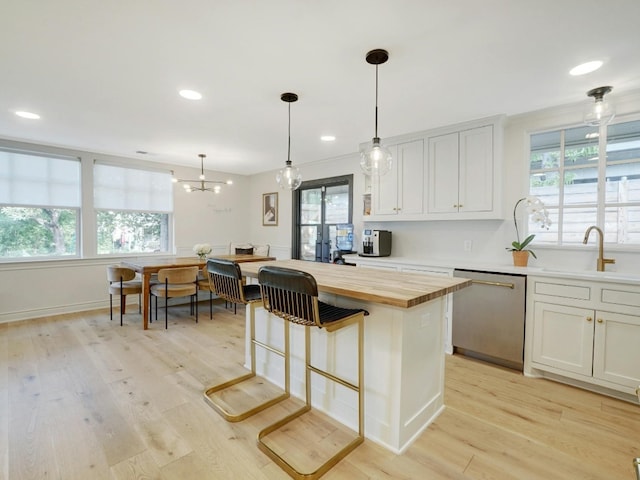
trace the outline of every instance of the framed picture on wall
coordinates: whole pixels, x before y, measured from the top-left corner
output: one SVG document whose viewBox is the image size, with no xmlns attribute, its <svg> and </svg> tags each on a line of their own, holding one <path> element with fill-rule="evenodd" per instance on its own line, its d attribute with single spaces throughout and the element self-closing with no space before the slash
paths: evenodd
<svg viewBox="0 0 640 480">
<path fill-rule="evenodd" d="M 263 194 L 263 226 L 278 226 L 278 194 L 279 193 L 275 192 Z"/>
</svg>

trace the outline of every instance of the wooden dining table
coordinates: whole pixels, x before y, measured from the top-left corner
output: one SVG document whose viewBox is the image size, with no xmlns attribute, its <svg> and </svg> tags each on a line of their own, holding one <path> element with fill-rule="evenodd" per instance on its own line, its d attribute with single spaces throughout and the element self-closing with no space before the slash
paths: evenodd
<svg viewBox="0 0 640 480">
<path fill-rule="evenodd" d="M 143 322 L 143 329 L 148 329 L 150 298 L 150 281 L 152 274 L 157 273 L 160 269 L 196 266 L 201 268 L 205 266 L 207 259 L 202 260 L 197 257 L 150 257 L 123 261 L 122 265 L 132 269 L 142 275 L 143 283 L 143 306 L 142 310 Z M 238 263 L 271 261 L 276 259 L 275 257 L 247 254 L 233 254 L 229 255 L 214 255 L 209 258 L 219 258 L 233 261 Z"/>
</svg>

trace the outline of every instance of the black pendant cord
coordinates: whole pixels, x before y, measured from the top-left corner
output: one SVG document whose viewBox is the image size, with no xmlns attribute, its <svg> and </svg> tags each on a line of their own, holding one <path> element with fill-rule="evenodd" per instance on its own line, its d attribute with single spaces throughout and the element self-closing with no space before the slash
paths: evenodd
<svg viewBox="0 0 640 480">
<path fill-rule="evenodd" d="M 375 138 L 378 138 L 377 127 L 378 129 L 378 67 L 377 63 L 375 67 L 376 68 L 376 72 L 375 93 Z"/>
<path fill-rule="evenodd" d="M 287 165 L 291 164 L 290 156 L 291 136 L 291 103 L 289 103 L 288 106 L 288 146 L 287 161 Z"/>
</svg>

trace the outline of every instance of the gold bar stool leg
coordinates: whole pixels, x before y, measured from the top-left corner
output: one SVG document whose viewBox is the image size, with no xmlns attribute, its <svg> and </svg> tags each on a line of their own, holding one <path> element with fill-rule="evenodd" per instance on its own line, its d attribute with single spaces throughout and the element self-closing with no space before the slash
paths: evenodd
<svg viewBox="0 0 640 480">
<path fill-rule="evenodd" d="M 258 285 L 249 286 L 243 284 L 240 268 L 237 263 L 221 259 L 209 259 L 207 266 L 210 279 L 210 283 L 218 296 L 236 305 L 241 302 L 249 307 L 250 348 L 251 370 L 247 373 L 238 377 L 208 388 L 204 393 L 204 399 L 209 405 L 228 421 L 233 422 L 241 421 L 288 398 L 290 394 L 289 322 L 284 321 L 284 350 L 279 350 L 256 339 L 255 324 L 255 307 L 262 302 Z M 252 407 L 240 412 L 234 412 L 224 400 L 221 395 L 225 390 L 256 377 L 256 345 L 284 358 L 285 382 L 284 392 Z"/>
<path fill-rule="evenodd" d="M 204 393 L 204 398 L 206 402 L 224 418 L 230 422 L 239 422 L 290 397 L 289 374 L 290 367 L 289 352 L 289 326 L 288 322 L 284 322 L 284 332 L 285 338 L 284 347 L 284 351 L 278 350 L 255 339 L 255 307 L 257 302 L 251 302 L 249 306 L 251 310 L 250 315 L 250 323 L 251 337 L 250 341 L 251 357 L 251 371 L 245 374 L 220 384 L 209 387 Z M 279 395 L 242 412 L 231 412 L 226 403 L 220 400 L 216 394 L 241 383 L 256 377 L 256 345 L 266 349 L 284 358 L 285 366 L 285 388 L 283 393 Z"/>
<path fill-rule="evenodd" d="M 364 315 L 369 313 L 359 309 L 349 309 L 328 305 L 318 300 L 315 279 L 306 273 L 284 268 L 266 266 L 261 268 L 259 275 L 265 309 L 287 321 L 305 326 L 305 406 L 261 430 L 257 437 L 258 448 L 295 480 L 308 479 L 315 480 L 322 476 L 364 441 L 364 353 L 363 349 L 364 335 Z M 277 452 L 265 441 L 266 437 L 311 410 L 311 376 L 312 372 L 352 390 L 358 394 L 358 435 L 312 471 L 304 472 L 295 467 L 283 454 Z M 310 330 L 311 326 L 318 326 L 332 332 L 351 324 L 357 324 L 357 343 L 358 378 L 356 386 L 345 379 L 311 365 L 311 341 Z M 309 282 L 305 287 L 304 282 Z"/>
</svg>

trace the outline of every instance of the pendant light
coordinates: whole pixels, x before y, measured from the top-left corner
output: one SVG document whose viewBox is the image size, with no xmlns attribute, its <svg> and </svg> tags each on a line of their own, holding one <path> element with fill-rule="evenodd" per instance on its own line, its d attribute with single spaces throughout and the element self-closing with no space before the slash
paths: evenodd
<svg viewBox="0 0 640 480">
<path fill-rule="evenodd" d="M 366 58 L 367 63 L 375 65 L 376 69 L 376 83 L 375 90 L 376 94 L 375 101 L 375 135 L 370 146 L 361 153 L 361 158 L 360 165 L 363 171 L 367 175 L 383 175 L 390 171 L 392 163 L 392 156 L 390 151 L 382 145 L 378 133 L 378 65 L 385 63 L 388 59 L 388 51 L 381 49 L 375 49 L 367 53 Z"/>
<path fill-rule="evenodd" d="M 281 188 L 291 190 L 296 190 L 301 184 L 302 180 L 302 176 L 298 168 L 293 166 L 290 158 L 291 136 L 291 103 L 298 101 L 298 95 L 294 93 L 283 93 L 281 96 L 281 100 L 288 103 L 288 145 L 286 165 L 284 169 L 280 170 L 276 177 L 276 181 Z"/>
<path fill-rule="evenodd" d="M 591 126 L 596 126 L 605 125 L 611 122 L 615 115 L 615 109 L 613 104 L 609 101 L 604 101 L 604 96 L 612 91 L 613 87 L 609 86 L 605 86 L 595 88 L 587 92 L 587 96 L 595 98 L 595 103 L 589 103 L 584 113 L 584 123 Z"/>
<path fill-rule="evenodd" d="M 182 183 L 185 190 L 188 193 L 196 191 L 211 191 L 217 194 L 221 192 L 221 185 L 230 185 L 234 182 L 230 180 L 225 181 L 211 180 L 206 180 L 204 172 L 204 158 L 206 158 L 206 154 L 198 154 L 201 162 L 201 173 L 198 180 L 179 179 L 174 176 L 172 170 L 172 183 Z"/>
</svg>

